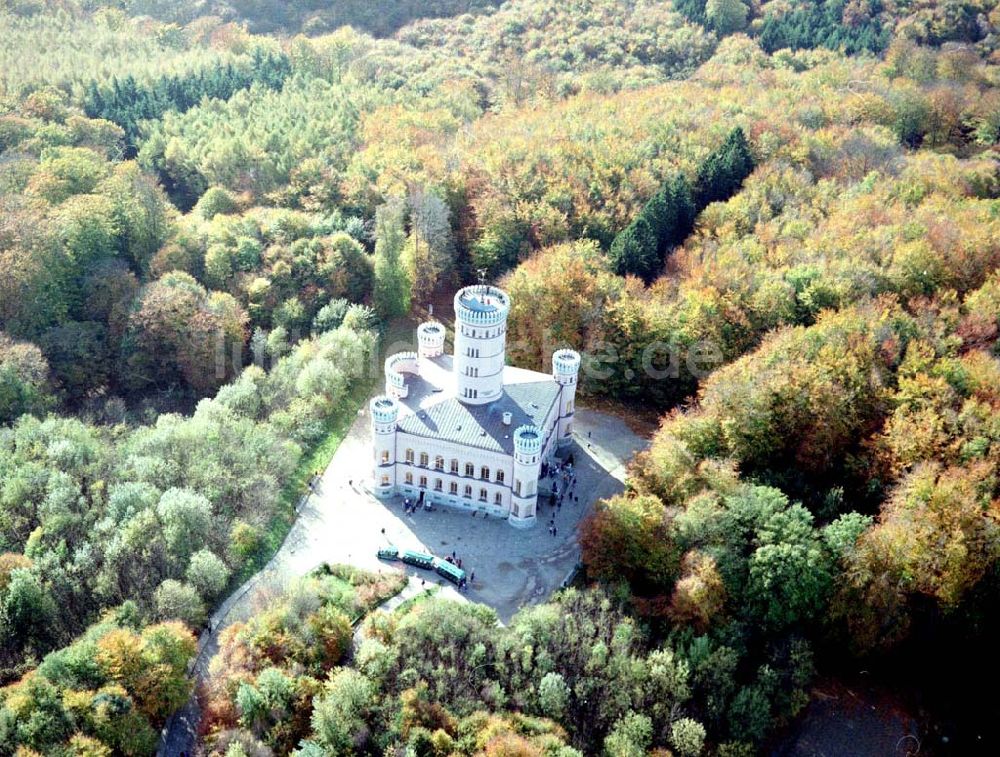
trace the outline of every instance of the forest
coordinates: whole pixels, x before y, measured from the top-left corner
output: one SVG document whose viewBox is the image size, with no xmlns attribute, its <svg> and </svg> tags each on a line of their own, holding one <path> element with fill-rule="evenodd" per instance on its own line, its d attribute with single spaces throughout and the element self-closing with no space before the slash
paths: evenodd
<svg viewBox="0 0 1000 757">
<path fill-rule="evenodd" d="M 238 0 L 0 0 L 0 757 L 152 755 L 166 720 L 196 693 L 203 704 L 202 753 L 224 757 L 294 755 L 741 757 L 766 752 L 809 703 L 816 681 L 864 669 L 931 727 L 925 753 L 996 753 L 986 729 L 993 711 L 967 681 L 1000 673 L 993 642 L 1000 624 L 1000 5 L 992 0 L 506 0 L 313 0 L 297 3 Z M 379 346 L 414 312 L 481 278 L 512 294 L 508 361 L 545 372 L 554 346 L 583 353 L 582 403 L 658 419 L 649 447 L 630 462 L 625 493 L 599 503 L 581 528 L 582 580 L 503 624 L 489 607 L 422 597 L 389 614 L 375 608 L 400 590 L 400 578 L 332 563 L 288 587 L 266 612 L 225 630 L 206 685 L 196 692 L 187 671 L 210 611 L 269 560 L 294 521 L 297 496 L 377 384 Z"/>
</svg>

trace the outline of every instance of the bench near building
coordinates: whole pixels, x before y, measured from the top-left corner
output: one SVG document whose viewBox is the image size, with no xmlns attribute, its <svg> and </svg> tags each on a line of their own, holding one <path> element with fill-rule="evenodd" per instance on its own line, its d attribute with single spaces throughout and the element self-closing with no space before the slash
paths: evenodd
<svg viewBox="0 0 1000 757">
<path fill-rule="evenodd" d="M 506 324 L 510 306 L 509 295 L 495 287 L 482 285 L 464 288 L 455 295 L 456 326 L 453 357 L 444 354 L 446 328 L 438 322 L 423 323 L 418 330 L 418 352 L 393 354 L 385 363 L 386 394 L 371 400 L 371 412 L 374 446 L 373 492 L 382 499 L 400 495 L 446 505 L 483 511 L 507 519 L 513 526 L 528 527 L 535 522 L 540 465 L 571 439 L 580 355 L 572 350 L 559 350 L 553 354 L 551 375 L 505 365 Z"/>
</svg>

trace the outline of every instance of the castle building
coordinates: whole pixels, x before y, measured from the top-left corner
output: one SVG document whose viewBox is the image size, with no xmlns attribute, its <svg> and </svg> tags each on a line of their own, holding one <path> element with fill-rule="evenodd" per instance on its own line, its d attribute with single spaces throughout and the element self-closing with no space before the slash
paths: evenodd
<svg viewBox="0 0 1000 757">
<path fill-rule="evenodd" d="M 374 468 L 373 491 L 380 498 L 403 496 L 505 517 L 512 526 L 529 527 L 535 522 L 541 464 L 572 439 L 576 391 L 581 360 L 579 353 L 566 349 L 554 352 L 551 375 L 505 365 L 506 325 L 510 307 L 510 296 L 496 287 L 481 285 L 462 288 L 454 297 L 456 320 L 453 355 L 445 355 L 446 328 L 439 322 L 426 322 L 417 329 L 418 351 L 393 354 L 385 362 L 386 393 L 371 400 Z"/>
</svg>

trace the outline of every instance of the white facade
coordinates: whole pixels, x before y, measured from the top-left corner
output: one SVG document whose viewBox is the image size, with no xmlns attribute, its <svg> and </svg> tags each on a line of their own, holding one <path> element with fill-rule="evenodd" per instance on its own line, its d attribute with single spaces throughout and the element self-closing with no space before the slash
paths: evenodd
<svg viewBox="0 0 1000 757">
<path fill-rule="evenodd" d="M 509 295 L 496 287 L 478 286 L 463 289 L 455 296 L 456 320 L 454 356 L 444 355 L 445 328 L 437 322 L 424 323 L 418 331 L 418 352 L 393 355 L 385 362 L 386 394 L 371 400 L 374 455 L 373 491 L 383 499 L 398 495 L 505 517 L 513 526 L 529 527 L 535 523 L 540 465 L 571 439 L 580 356 L 571 350 L 560 350 L 554 354 L 552 376 L 505 365 L 506 322 L 510 307 Z"/>
</svg>

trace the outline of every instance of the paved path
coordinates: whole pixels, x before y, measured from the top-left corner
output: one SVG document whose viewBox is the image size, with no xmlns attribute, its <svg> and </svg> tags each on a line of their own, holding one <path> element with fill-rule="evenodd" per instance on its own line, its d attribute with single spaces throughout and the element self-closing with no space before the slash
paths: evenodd
<svg viewBox="0 0 1000 757">
<path fill-rule="evenodd" d="M 544 601 L 578 563 L 577 526 L 594 502 L 623 490 L 626 462 L 647 443 L 618 418 L 580 408 L 576 413 L 574 456 L 578 477 L 576 492 L 581 502 L 576 505 L 564 504 L 561 510 L 541 509 L 538 525 L 527 531 L 516 530 L 499 519 L 472 518 L 468 512 L 444 508 L 406 516 L 400 502 L 382 503 L 367 493 L 365 486 L 371 467 L 371 439 L 367 407 L 358 416 L 324 474 L 315 494 L 300 503 L 298 517 L 280 549 L 266 566 L 225 601 L 211 616 L 212 633 L 202 633 L 193 672 L 197 682 L 205 679 L 220 631 L 232 623 L 249 618 L 260 604 L 324 562 L 350 564 L 372 571 L 406 568 L 412 579 L 405 592 L 419 591 L 421 579 L 429 585 L 441 584 L 440 595 L 490 604 L 505 623 L 520 607 Z M 377 548 L 391 542 L 402 549 L 421 548 L 443 557 L 455 551 L 466 570 L 476 574 L 468 592 L 462 595 L 434 573 L 377 560 Z M 172 757 L 194 753 L 199 712 L 195 697 L 167 722 L 157 755 Z M 554 519 L 558 534 L 554 538 L 546 529 L 549 518 Z"/>
</svg>

